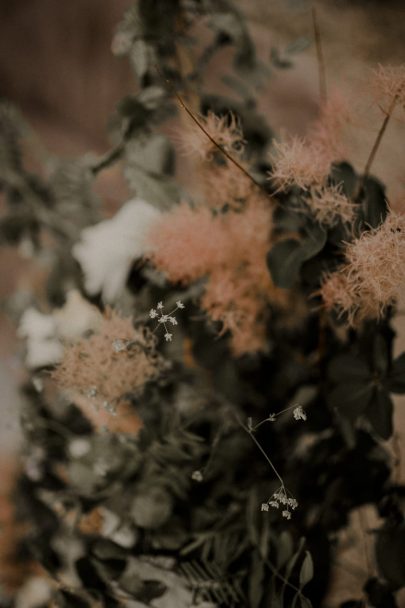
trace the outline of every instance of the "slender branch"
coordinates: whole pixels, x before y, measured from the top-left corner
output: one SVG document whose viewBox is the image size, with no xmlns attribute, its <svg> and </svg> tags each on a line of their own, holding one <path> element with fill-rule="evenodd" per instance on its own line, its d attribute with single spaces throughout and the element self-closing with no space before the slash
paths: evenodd
<svg viewBox="0 0 405 608">
<path fill-rule="evenodd" d="M 320 99 L 322 104 L 326 103 L 327 97 L 327 93 L 326 70 L 324 56 L 323 51 L 321 35 L 318 20 L 316 7 L 312 5 L 312 18 L 314 33 L 317 57 L 318 66 L 319 88 Z"/>
<path fill-rule="evenodd" d="M 231 154 L 212 137 L 201 122 L 190 109 L 168 79 L 163 74 L 158 66 L 155 66 L 157 71 L 167 84 L 172 92 L 173 95 L 177 100 L 179 104 L 192 120 L 218 150 L 241 172 L 257 187 L 261 190 L 263 190 L 262 185 L 258 182 L 255 179 Z"/>
<path fill-rule="evenodd" d="M 261 452 L 272 469 L 284 488 L 284 482 L 282 478 L 279 474 L 269 457 L 261 445 L 257 440 L 251 430 L 245 425 L 243 423 L 237 415 L 235 414 L 238 423 L 248 434 Z"/>
<path fill-rule="evenodd" d="M 363 175 L 363 181 L 367 177 L 369 173 L 382 139 L 384 135 L 389 122 L 393 111 L 398 100 L 398 95 L 395 95 L 392 100 L 383 122 L 378 133 L 375 141 L 367 161 L 365 167 Z"/>
</svg>

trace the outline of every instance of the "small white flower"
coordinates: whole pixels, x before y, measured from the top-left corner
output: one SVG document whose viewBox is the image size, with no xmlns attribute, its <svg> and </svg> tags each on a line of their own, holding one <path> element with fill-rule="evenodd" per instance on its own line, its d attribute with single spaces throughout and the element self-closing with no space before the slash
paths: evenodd
<svg viewBox="0 0 405 608">
<path fill-rule="evenodd" d="M 178 325 L 176 318 L 172 316 L 170 316 L 169 318 L 168 316 L 168 321 L 173 325 Z"/>
<path fill-rule="evenodd" d="M 275 500 L 270 500 L 268 504 L 274 508 L 279 508 L 279 503 Z"/>
<path fill-rule="evenodd" d="M 305 421 L 307 420 L 307 416 L 302 407 L 303 406 L 299 406 L 295 408 L 294 407 L 293 413 L 294 419 L 297 420 L 301 420 Z"/>
<path fill-rule="evenodd" d="M 87 392 L 87 395 L 89 398 L 93 398 L 97 396 L 98 390 L 97 392 L 97 387 L 93 386 L 89 388 Z"/>
<path fill-rule="evenodd" d="M 117 339 L 113 341 L 113 350 L 117 353 L 121 352 L 125 350 L 126 350 L 126 342 L 120 339 Z"/>
<path fill-rule="evenodd" d="M 167 342 L 172 341 L 172 336 L 174 335 L 168 332 L 167 331 L 164 335 L 164 337 Z"/>
<path fill-rule="evenodd" d="M 81 232 L 80 239 L 74 246 L 72 252 L 74 257 L 80 264 L 84 273 L 85 289 L 90 295 L 95 295 L 101 292 L 104 301 L 108 303 L 114 303 L 124 290 L 130 268 L 135 260 L 143 257 L 148 250 L 148 233 L 155 222 L 159 220 L 161 213 L 154 206 L 139 198 L 134 198 L 125 203 L 114 217 L 103 221 L 87 228 Z"/>
<path fill-rule="evenodd" d="M 287 519 L 290 520 L 291 518 L 291 512 L 288 510 L 283 510 L 282 512 L 282 516 Z"/>
<path fill-rule="evenodd" d="M 157 309 L 162 310 L 164 307 L 163 302 L 161 301 L 159 301 L 157 305 Z"/>
<path fill-rule="evenodd" d="M 177 300 L 176 303 L 177 308 L 182 309 L 185 307 L 183 303 L 181 302 L 183 301 Z"/>
<path fill-rule="evenodd" d="M 167 323 L 169 319 L 168 315 L 164 314 L 162 314 L 158 321 L 158 322 L 162 324 Z"/>
<path fill-rule="evenodd" d="M 158 314 L 157 310 L 152 308 L 149 313 L 150 318 L 153 319 L 157 317 L 158 315 Z"/>
<path fill-rule="evenodd" d="M 267 419 L 270 422 L 274 422 L 276 419 L 276 414 L 274 413 L 270 413 Z"/>
<path fill-rule="evenodd" d="M 294 511 L 298 506 L 298 502 L 297 500 L 293 498 L 289 498 L 287 503 Z"/>
<path fill-rule="evenodd" d="M 203 475 L 201 471 L 199 470 L 195 470 L 192 474 L 192 476 L 191 476 L 194 481 L 201 482 L 203 481 Z"/>
<path fill-rule="evenodd" d="M 269 510 L 269 504 L 267 503 L 262 503 L 261 505 L 261 509 L 262 513 L 263 511 L 268 512 Z"/>
</svg>

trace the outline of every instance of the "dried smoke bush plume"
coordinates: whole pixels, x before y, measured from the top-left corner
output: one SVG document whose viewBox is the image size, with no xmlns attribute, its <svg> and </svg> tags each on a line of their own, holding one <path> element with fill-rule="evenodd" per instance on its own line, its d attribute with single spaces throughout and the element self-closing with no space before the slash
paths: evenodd
<svg viewBox="0 0 405 608">
<path fill-rule="evenodd" d="M 202 196 L 203 204 L 214 209 L 221 209 L 226 206 L 237 209 L 241 207 L 253 193 L 255 186 L 241 170 L 224 155 L 207 135 L 207 132 L 220 148 L 232 156 L 240 166 L 244 166 L 242 155 L 244 144 L 243 135 L 238 121 L 234 115 L 218 116 L 210 112 L 207 116 L 199 119 L 202 129 L 195 124 L 190 122 L 180 136 L 180 145 L 183 150 L 196 164 L 196 184 Z"/>
<path fill-rule="evenodd" d="M 288 188 L 295 185 L 305 190 L 314 185 L 319 186 L 323 184 L 330 171 L 332 163 L 341 159 L 343 155 L 342 140 L 342 134 L 343 128 L 348 118 L 348 113 L 344 104 L 338 97 L 333 97 L 321 107 L 319 118 L 310 130 L 306 138 L 291 137 L 288 141 L 274 143 L 273 147 L 272 162 L 273 167 L 270 177 L 280 189 Z"/>
<path fill-rule="evenodd" d="M 227 160 L 220 163 L 212 163 L 206 166 L 200 171 L 199 175 L 201 182 L 201 190 L 203 194 L 204 202 L 208 207 L 215 209 L 221 209 L 226 206 L 232 209 L 239 210 L 248 199 L 254 196 L 255 186 L 238 168 Z"/>
<path fill-rule="evenodd" d="M 387 307 L 395 303 L 402 285 L 405 281 L 405 216 L 391 212 L 385 221 L 379 228 L 365 232 L 358 239 L 347 245 L 345 253 L 346 262 L 340 270 L 327 276 L 321 288 L 321 292 L 326 308 L 330 309 L 334 307 L 346 314 L 350 325 L 354 326 L 367 319 L 378 319 L 383 315 Z"/>
<path fill-rule="evenodd" d="M 376 90 L 378 95 L 384 97 L 390 106 L 393 101 L 405 107 L 405 65 L 393 66 L 387 66 L 379 65 L 377 69 L 374 72 L 374 87 Z"/>
<path fill-rule="evenodd" d="M 344 223 L 349 223 L 353 220 L 354 214 L 354 205 L 341 191 L 340 186 L 330 186 L 319 188 L 312 188 L 309 196 L 306 200 L 308 206 L 313 213 L 316 219 L 321 223 L 329 226 L 333 226 L 340 220 Z"/>
<path fill-rule="evenodd" d="M 97 332 L 87 338 L 84 338 L 65 349 L 63 360 L 52 375 L 56 383 L 73 395 L 78 394 L 87 398 L 97 407 L 101 406 L 108 411 L 114 412 L 115 406 L 127 393 L 140 393 L 145 384 L 158 376 L 164 365 L 163 360 L 155 350 L 156 340 L 152 333 L 145 328 L 135 329 L 130 318 L 121 318 L 116 312 L 109 310 L 103 319 Z"/>
<path fill-rule="evenodd" d="M 228 114 L 225 116 L 218 116 L 211 112 L 204 117 L 199 117 L 198 120 L 204 129 L 217 144 L 228 153 L 239 152 L 244 143 L 243 137 L 239 122 L 233 114 Z M 184 153 L 204 161 L 211 161 L 213 156 L 218 149 L 203 130 L 190 120 L 183 131 L 178 138 L 182 149 Z"/>
<path fill-rule="evenodd" d="M 223 323 L 223 331 L 231 331 L 233 352 L 237 354 L 262 350 L 265 346 L 265 327 L 268 316 L 268 307 L 270 302 L 282 303 L 285 294 L 273 287 L 266 264 L 266 254 L 269 249 L 272 226 L 272 213 L 267 199 L 261 199 L 258 194 L 242 211 L 216 215 L 203 206 L 192 210 L 187 204 L 182 204 L 164 216 L 150 233 L 151 261 L 160 270 L 165 272 L 170 281 L 186 283 L 205 277 L 207 281 L 201 304 L 212 319 Z"/>
<path fill-rule="evenodd" d="M 305 190 L 314 184 L 319 184 L 323 182 L 329 171 L 330 165 L 329 159 L 324 157 L 317 148 L 310 145 L 305 139 L 294 137 L 286 142 L 274 142 L 272 160 L 273 166 L 271 178 L 280 189 L 284 189 L 296 185 Z"/>
</svg>

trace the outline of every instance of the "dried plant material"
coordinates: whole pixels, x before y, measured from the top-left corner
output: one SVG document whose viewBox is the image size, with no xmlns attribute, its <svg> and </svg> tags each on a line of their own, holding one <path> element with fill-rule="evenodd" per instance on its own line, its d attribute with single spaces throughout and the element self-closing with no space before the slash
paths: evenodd
<svg viewBox="0 0 405 608">
<path fill-rule="evenodd" d="M 115 311 L 108 311 L 107 315 L 102 321 L 98 331 L 91 336 L 83 339 L 66 348 L 62 361 L 53 374 L 54 381 L 71 394 L 78 393 L 95 406 L 103 408 L 111 413 L 115 413 L 116 405 L 129 393 L 140 393 L 147 382 L 157 377 L 163 367 L 163 360 L 157 353 L 155 349 L 156 341 L 152 333 L 145 328 L 135 329 L 130 318 L 121 318 Z M 115 348 L 114 343 L 118 340 L 126 345 L 123 350 Z"/>
<path fill-rule="evenodd" d="M 289 141 L 281 142 L 275 142 L 273 146 L 273 154 L 272 158 L 273 166 L 271 177 L 280 190 L 289 188 L 295 185 L 303 189 L 307 189 L 314 184 L 321 184 L 329 173 L 330 167 L 330 159 L 324 156 L 318 148 L 310 145 L 304 138 L 293 137 Z"/>
<path fill-rule="evenodd" d="M 333 227 L 339 221 L 346 223 L 352 222 L 354 217 L 354 205 L 341 191 L 339 186 L 328 186 L 317 189 L 318 188 L 312 188 L 306 202 L 309 208 L 315 216 L 316 220 L 322 224 Z"/>
<path fill-rule="evenodd" d="M 394 304 L 399 295 L 401 287 L 405 281 L 405 216 L 391 212 L 385 221 L 379 228 L 365 232 L 358 239 L 347 245 L 345 253 L 346 263 L 337 271 L 326 277 L 321 289 L 321 293 L 326 309 L 336 308 L 343 314 L 347 315 L 348 325 L 355 326 L 367 319 L 377 319 L 381 317 L 389 306 Z"/>
<path fill-rule="evenodd" d="M 295 185 L 305 190 L 315 185 L 319 187 L 323 185 L 330 171 L 332 163 L 341 159 L 343 155 L 342 138 L 343 128 L 348 119 L 348 111 L 344 103 L 340 98 L 335 96 L 326 102 L 321 109 L 319 118 L 313 126 L 306 138 L 293 137 L 284 142 L 275 142 L 273 148 L 272 162 L 273 166 L 271 178 L 280 189 L 290 188 Z"/>
<path fill-rule="evenodd" d="M 236 355 L 266 349 L 265 330 L 269 312 L 269 303 L 283 300 L 280 290 L 275 289 L 271 281 L 266 263 L 266 254 L 269 249 L 272 226 L 272 213 L 268 201 L 259 199 L 252 201 L 241 213 L 214 214 L 204 206 L 193 210 L 186 204 L 182 204 L 162 218 L 150 234 L 151 261 L 160 270 L 166 273 L 170 281 L 187 283 L 206 277 L 205 290 L 200 304 L 208 313 L 212 320 L 223 323 L 223 330 L 231 333 L 233 350 Z"/>
<path fill-rule="evenodd" d="M 85 276 L 85 287 L 87 292 L 93 296 L 101 292 L 105 302 L 110 303 L 114 302 L 124 288 L 131 265 L 135 259 L 142 257 L 145 253 L 147 231 L 159 217 L 160 213 L 154 206 L 140 199 L 132 199 L 126 203 L 112 219 L 105 220 L 84 230 L 81 234 L 81 239 L 73 248 L 73 255 L 81 265 Z"/>
<path fill-rule="evenodd" d="M 27 526 L 17 520 L 16 509 L 13 499 L 17 481 L 17 471 L 15 466 L 2 460 L 2 482 L 0 494 L 0 587 L 2 591 L 10 597 L 15 594 L 25 581 L 35 570 L 34 565 L 21 558 L 19 554 L 19 549 L 24 538 L 28 534 Z"/>
<path fill-rule="evenodd" d="M 253 182 L 243 171 L 247 171 L 242 156 L 244 145 L 243 135 L 238 121 L 234 115 L 220 116 L 210 113 L 205 117 L 199 118 L 199 122 L 204 130 L 200 129 L 196 124 L 190 122 L 180 136 L 180 148 L 196 165 L 196 179 L 194 184 L 199 188 L 204 205 L 216 209 L 230 208 L 239 209 L 254 194 L 255 186 Z M 230 155 L 237 162 L 236 166 L 222 151 Z M 212 140 L 206 134 L 209 134 Z"/>
<path fill-rule="evenodd" d="M 211 112 L 209 112 L 206 117 L 199 117 L 199 121 L 205 130 L 218 145 L 224 150 L 229 153 L 239 152 L 243 146 L 244 142 L 242 133 L 239 122 L 234 115 L 218 116 Z M 218 150 L 217 146 L 209 139 L 204 131 L 200 129 L 190 121 L 178 137 L 180 147 L 184 153 L 204 161 L 211 161 L 214 155 Z"/>
<path fill-rule="evenodd" d="M 405 65 L 402 65 L 396 66 L 387 66 L 379 65 L 377 69 L 374 72 L 374 86 L 378 94 L 387 100 L 389 106 L 394 101 L 405 108 Z"/>
</svg>

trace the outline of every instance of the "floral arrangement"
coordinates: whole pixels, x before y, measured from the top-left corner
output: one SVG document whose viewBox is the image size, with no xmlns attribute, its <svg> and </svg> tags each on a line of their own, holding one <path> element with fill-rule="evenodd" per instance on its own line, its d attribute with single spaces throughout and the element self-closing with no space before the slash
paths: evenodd
<svg viewBox="0 0 405 608">
<path fill-rule="evenodd" d="M 398 478 L 390 442 L 394 441 L 392 393 L 405 393 L 405 353 L 394 359 L 392 321 L 405 275 L 405 215 L 391 209 L 383 184 L 370 171 L 391 115 L 405 104 L 405 68 L 379 66 L 372 77 L 384 113 L 377 139 L 363 172 L 358 174 L 347 160 L 343 134 L 352 112 L 340 97 L 328 95 L 323 81 L 318 119 L 305 138 L 276 139 L 254 102 L 259 85 L 272 74 L 258 59 L 242 15 L 231 3 L 193 0 L 139 0 L 125 14 L 114 35 L 112 52 L 130 59 L 139 90 L 121 101 L 111 122 L 113 146 L 101 159 L 90 155 L 70 161 L 50 159 L 34 174 L 31 165 L 33 138 L 21 114 L 4 100 L 0 107 L 0 181 L 9 206 L 0 223 L 3 242 L 27 243 L 43 261 L 49 281 L 41 299 L 28 301 L 15 293 L 13 303 L 29 376 L 23 388 L 25 444 L 20 471 L 14 473 L 3 509 L 10 533 L 0 555 L 1 592 L 6 606 L 78 608 L 321 607 L 333 578 L 341 540 L 352 515 L 368 504 L 379 517 L 372 536 L 361 541 L 372 546 L 373 560 L 358 578 L 356 595 L 342 606 L 395 607 L 405 580 L 404 486 Z M 100 172 L 118 163 L 132 196 L 108 219 L 102 218 L 93 186 Z M 211 58 L 230 45 L 234 59 L 224 75 L 230 97 L 206 93 L 205 75 Z M 26 599 L 34 587 L 37 604 Z M 15 574 L 14 563 L 21 564 L 20 580 Z M 322 42 L 315 27 L 317 50 Z"/>
</svg>

